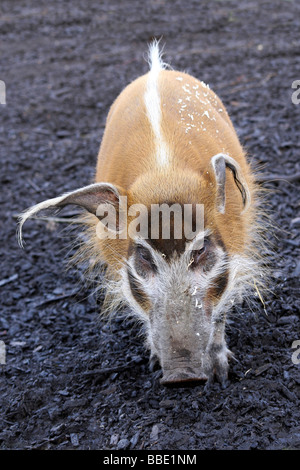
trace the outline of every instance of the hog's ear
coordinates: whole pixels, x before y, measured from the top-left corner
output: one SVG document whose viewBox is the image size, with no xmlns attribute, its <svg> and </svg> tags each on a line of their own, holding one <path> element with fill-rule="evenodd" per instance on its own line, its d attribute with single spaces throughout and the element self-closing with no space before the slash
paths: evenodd
<svg viewBox="0 0 300 470">
<path fill-rule="evenodd" d="M 250 191 L 246 182 L 244 178 L 240 167 L 238 163 L 231 157 L 226 154 L 220 153 L 211 158 L 211 162 L 214 172 L 216 180 L 217 186 L 217 208 L 220 213 L 225 213 L 226 197 L 225 189 L 226 177 L 226 167 L 232 171 L 235 183 L 239 190 L 241 194 L 243 203 L 243 209 L 242 213 L 246 211 L 250 205 L 251 199 Z"/>
<path fill-rule="evenodd" d="M 103 210 L 98 210 L 108 205 L 115 207 L 117 213 L 121 196 L 126 195 L 123 189 L 109 183 L 95 183 L 71 192 L 66 193 L 61 196 L 44 201 L 30 208 L 20 215 L 19 217 L 18 238 L 20 246 L 22 246 L 22 227 L 26 220 L 41 211 L 47 209 L 59 209 L 69 204 L 77 205 L 83 207 L 89 212 L 97 216 L 101 221 L 103 217 Z"/>
</svg>

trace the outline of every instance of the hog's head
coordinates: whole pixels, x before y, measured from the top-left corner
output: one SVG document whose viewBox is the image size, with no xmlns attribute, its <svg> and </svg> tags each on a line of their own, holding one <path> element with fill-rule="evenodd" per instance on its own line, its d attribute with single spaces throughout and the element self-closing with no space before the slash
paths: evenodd
<svg viewBox="0 0 300 470">
<path fill-rule="evenodd" d="M 146 227 L 146 238 L 136 234 L 130 237 L 127 263 L 123 270 L 123 283 L 124 295 L 146 326 L 147 341 L 153 360 L 158 359 L 163 371 L 162 384 L 169 384 L 211 380 L 215 373 L 223 385 L 227 377 L 229 351 L 224 338 L 225 314 L 242 287 L 238 279 L 238 266 L 242 261 L 242 254 L 246 241 L 245 214 L 250 202 L 250 193 L 237 162 L 223 154 L 213 157 L 211 168 L 200 177 L 186 172 L 179 178 L 172 179 L 169 174 L 162 177 L 157 174 L 144 177 L 131 188 L 130 196 L 132 202 L 137 201 L 148 210 L 140 212 L 139 219 L 140 227 Z M 161 210 L 159 217 L 155 211 L 158 203 Z M 153 194 L 149 205 L 148 193 Z"/>
</svg>

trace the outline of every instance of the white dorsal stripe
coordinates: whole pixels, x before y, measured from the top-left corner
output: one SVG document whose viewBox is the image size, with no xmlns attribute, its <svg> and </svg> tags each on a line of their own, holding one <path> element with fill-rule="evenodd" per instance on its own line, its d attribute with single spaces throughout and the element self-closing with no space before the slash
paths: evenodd
<svg viewBox="0 0 300 470">
<path fill-rule="evenodd" d="M 153 41 L 149 47 L 149 58 L 150 70 L 148 75 L 147 88 L 144 97 L 147 113 L 154 135 L 155 139 L 156 155 L 157 161 L 160 166 L 163 166 L 167 164 L 169 159 L 168 148 L 162 136 L 161 129 L 161 103 L 158 86 L 158 79 L 160 71 L 164 69 L 165 65 L 162 60 L 158 45 L 158 41 Z"/>
</svg>

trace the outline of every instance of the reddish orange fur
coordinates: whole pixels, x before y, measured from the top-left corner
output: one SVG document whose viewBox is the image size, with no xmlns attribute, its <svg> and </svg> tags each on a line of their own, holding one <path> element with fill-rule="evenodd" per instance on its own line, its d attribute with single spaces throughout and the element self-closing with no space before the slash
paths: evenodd
<svg viewBox="0 0 300 470">
<path fill-rule="evenodd" d="M 235 159 L 240 166 L 251 193 L 254 198 L 254 184 L 251 171 L 230 119 L 222 102 L 212 91 L 201 82 L 184 73 L 162 70 L 159 75 L 158 86 L 161 102 L 161 125 L 162 135 L 170 150 L 171 160 L 165 167 L 160 167 L 156 160 L 154 136 L 146 111 L 144 96 L 146 90 L 148 74 L 139 78 L 126 87 L 113 104 L 109 112 L 96 168 L 95 182 L 109 182 L 117 186 L 123 194 L 128 196 L 128 204 L 141 203 L 148 205 L 168 201 L 184 203 L 195 202 L 204 204 L 206 227 L 219 232 L 229 253 L 242 253 L 246 245 L 251 242 L 248 233 L 254 218 L 253 205 L 242 215 L 242 199 L 230 170 L 226 169 L 226 214 L 217 213 L 215 201 L 216 195 L 216 185 L 213 170 L 210 163 L 212 156 L 221 152 L 226 153 Z M 99 240 L 94 232 L 93 243 L 96 251 L 102 253 L 103 259 L 111 266 L 118 266 L 120 256 L 126 258 L 129 240 Z M 196 125 L 187 130 L 180 118 L 178 101 L 194 95 L 196 89 L 202 100 L 185 101 L 184 115 L 193 114 Z M 91 224 L 98 224 L 98 219 L 91 215 Z M 200 124 L 200 116 L 204 123 L 201 130 L 197 130 Z M 193 93 L 185 93 L 183 86 Z"/>
</svg>

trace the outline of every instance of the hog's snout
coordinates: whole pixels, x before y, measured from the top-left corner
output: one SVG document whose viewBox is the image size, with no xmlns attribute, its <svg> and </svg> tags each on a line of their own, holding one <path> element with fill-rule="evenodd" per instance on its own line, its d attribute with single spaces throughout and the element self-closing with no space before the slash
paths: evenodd
<svg viewBox="0 0 300 470">
<path fill-rule="evenodd" d="M 188 383 L 202 383 L 207 381 L 208 377 L 203 372 L 200 368 L 193 367 L 189 365 L 181 366 L 177 368 L 173 368 L 169 370 L 163 370 L 163 376 L 160 382 L 164 385 L 181 385 L 185 386 Z"/>
<path fill-rule="evenodd" d="M 191 354 L 184 350 L 186 354 L 182 357 L 177 357 L 167 361 L 164 361 L 162 368 L 163 370 L 163 376 L 160 382 L 164 385 L 185 385 L 190 382 L 196 383 L 205 382 L 209 379 L 203 369 L 202 360 L 191 360 Z"/>
</svg>

